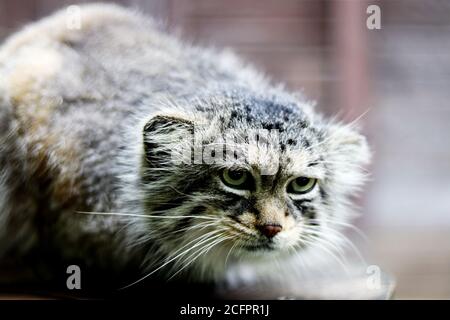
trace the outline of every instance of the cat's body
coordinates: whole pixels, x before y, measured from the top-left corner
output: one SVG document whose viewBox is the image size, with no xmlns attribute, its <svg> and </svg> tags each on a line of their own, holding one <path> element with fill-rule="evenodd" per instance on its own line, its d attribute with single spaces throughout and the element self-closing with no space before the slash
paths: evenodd
<svg viewBox="0 0 450 320">
<path fill-rule="evenodd" d="M 10 38 L 0 49 L 0 260 L 21 263 L 38 260 L 58 261 L 58 266 L 76 264 L 120 274 L 131 269 L 130 278 L 135 280 L 159 267 L 176 253 L 196 244 L 202 233 L 186 235 L 184 230 L 213 216 L 212 207 L 225 211 L 242 206 L 235 194 L 231 199 L 215 190 L 217 181 L 202 176 L 210 168 L 200 171 L 173 166 L 166 170 L 161 169 L 168 161 L 157 162 L 165 153 L 157 148 L 160 139 L 173 133 L 166 128 L 174 123 L 181 133 L 192 133 L 191 127 L 184 131 L 183 124 L 199 123 L 201 137 L 209 137 L 226 129 L 239 130 L 250 128 L 276 129 L 280 131 L 281 150 L 294 146 L 310 151 L 318 145 L 318 152 L 305 152 L 303 167 L 318 167 L 314 177 L 318 179 L 317 204 L 325 214 L 347 215 L 347 198 L 361 182 L 361 172 L 355 167 L 367 161 L 368 153 L 361 137 L 347 128 L 327 123 L 313 113 L 307 102 L 297 99 L 279 88 L 273 87 L 255 71 L 245 66 L 232 55 L 183 45 L 177 40 L 162 32 L 147 18 L 115 6 L 93 5 L 81 7 L 81 29 L 67 29 L 67 12 L 63 11 L 28 27 Z M 216 246 L 208 252 L 200 252 L 200 257 L 184 269 L 178 276 L 200 281 L 215 281 L 223 278 L 227 261 L 242 255 L 228 255 L 233 245 Z M 251 223 L 268 223 L 281 218 L 275 215 L 266 221 L 264 217 L 270 208 L 285 208 L 287 218 L 293 204 L 276 200 L 262 205 L 255 199 L 256 216 Z M 175 261 L 155 272 L 167 278 L 186 265 Z M 187 215 L 186 219 L 146 219 L 138 215 L 165 216 Z M 327 166 L 322 146 L 329 145 L 328 153 L 334 157 Z M 86 214 L 81 212 L 132 214 L 136 216 L 102 215 Z M 267 190 L 257 187 L 262 199 L 272 199 Z M 330 175 L 332 165 L 340 162 L 343 169 Z M 293 161 L 281 159 L 280 167 Z M 330 139 L 332 129 L 340 134 Z M 249 197 L 246 201 L 248 207 L 253 206 Z M 318 218 L 312 208 L 311 217 Z M 348 178 L 347 185 L 338 185 Z M 155 148 L 159 153 L 150 155 Z"/>
</svg>

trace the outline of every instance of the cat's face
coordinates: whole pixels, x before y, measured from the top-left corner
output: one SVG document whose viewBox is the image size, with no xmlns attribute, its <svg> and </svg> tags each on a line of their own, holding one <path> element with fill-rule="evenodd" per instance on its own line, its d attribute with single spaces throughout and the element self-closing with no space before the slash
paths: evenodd
<svg viewBox="0 0 450 320">
<path fill-rule="evenodd" d="M 144 174 L 149 196 L 146 205 L 149 213 L 163 215 L 174 219 L 154 219 L 150 227 L 164 250 L 181 254 L 173 263 L 179 269 L 189 264 L 204 263 L 199 268 L 214 268 L 215 263 L 223 264 L 225 260 L 236 258 L 269 257 L 273 254 L 297 252 L 316 243 L 326 244 L 328 233 L 348 218 L 349 209 L 349 198 L 362 181 L 362 173 L 359 166 L 368 160 L 368 152 L 364 138 L 347 127 L 326 123 L 294 105 L 285 105 L 269 100 L 253 100 L 227 103 L 222 109 L 215 106 L 210 110 L 202 110 L 201 116 L 173 114 L 156 116 L 149 121 L 145 129 L 146 170 Z"/>
</svg>

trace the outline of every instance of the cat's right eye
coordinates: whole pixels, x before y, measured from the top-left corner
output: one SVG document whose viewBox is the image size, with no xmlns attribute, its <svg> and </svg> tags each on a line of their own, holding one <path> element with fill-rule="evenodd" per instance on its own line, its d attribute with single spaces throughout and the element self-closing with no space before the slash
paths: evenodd
<svg viewBox="0 0 450 320">
<path fill-rule="evenodd" d="M 288 187 L 287 191 L 290 193 L 298 194 L 302 194 L 310 192 L 314 187 L 317 181 L 316 179 L 305 177 L 299 177 L 295 179 L 288 185 Z"/>
<path fill-rule="evenodd" d="M 250 175 L 247 171 L 243 170 L 224 169 L 221 173 L 221 179 L 223 183 L 227 186 L 231 188 L 240 189 L 240 190 L 249 189 Z"/>
</svg>

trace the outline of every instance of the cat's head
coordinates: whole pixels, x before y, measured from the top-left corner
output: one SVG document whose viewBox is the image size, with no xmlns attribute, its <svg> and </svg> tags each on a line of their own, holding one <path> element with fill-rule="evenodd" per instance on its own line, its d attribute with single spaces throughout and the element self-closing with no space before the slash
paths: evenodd
<svg viewBox="0 0 450 320">
<path fill-rule="evenodd" d="M 215 276 L 222 271 L 224 265 L 236 259 L 272 258 L 274 254 L 296 253 L 318 244 L 332 247 L 338 245 L 334 231 L 344 224 L 351 212 L 350 200 L 364 180 L 362 165 L 368 162 L 369 152 L 365 139 L 350 126 L 325 121 L 313 112 L 309 105 L 291 98 L 271 96 L 239 96 L 197 100 L 195 111 L 185 112 L 180 108 L 154 115 L 144 126 L 143 184 L 145 189 L 145 211 L 156 218 L 148 219 L 148 231 L 151 238 L 159 244 L 159 249 L 167 261 L 171 259 L 168 276 L 187 269 L 206 277 Z"/>
</svg>

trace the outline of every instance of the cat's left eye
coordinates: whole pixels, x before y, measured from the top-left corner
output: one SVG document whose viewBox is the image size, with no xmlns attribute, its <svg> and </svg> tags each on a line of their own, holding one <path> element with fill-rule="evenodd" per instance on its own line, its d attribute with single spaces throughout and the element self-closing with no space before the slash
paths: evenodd
<svg viewBox="0 0 450 320">
<path fill-rule="evenodd" d="M 290 193 L 298 194 L 302 194 L 310 192 L 314 187 L 316 183 L 317 179 L 305 177 L 298 177 L 289 183 L 287 190 Z"/>
<path fill-rule="evenodd" d="M 248 189 L 249 187 L 249 182 L 250 178 L 248 172 L 244 170 L 240 170 L 224 169 L 221 174 L 221 179 L 223 183 L 229 187 L 237 189 Z"/>
</svg>

